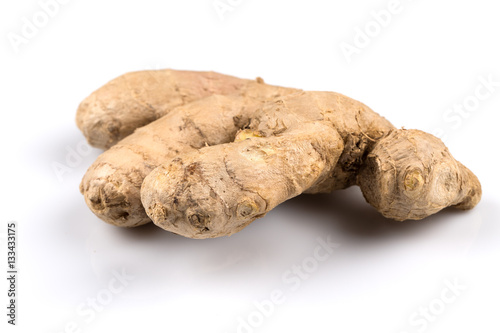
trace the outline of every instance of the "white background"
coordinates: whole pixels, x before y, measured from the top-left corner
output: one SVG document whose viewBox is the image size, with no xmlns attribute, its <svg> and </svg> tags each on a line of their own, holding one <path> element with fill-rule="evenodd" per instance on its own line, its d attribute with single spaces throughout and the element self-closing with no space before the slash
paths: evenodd
<svg viewBox="0 0 500 333">
<path fill-rule="evenodd" d="M 246 332 L 500 332 L 500 241 L 497 150 L 500 97 L 499 83 L 478 105 L 461 114 L 449 109 L 473 99 L 482 78 L 500 82 L 500 22 L 496 2 L 489 0 L 459 1 L 401 0 L 398 12 L 380 29 L 371 13 L 387 9 L 391 1 L 301 1 L 221 0 L 231 8 L 220 16 L 210 0 L 188 1 L 67 1 L 44 23 L 38 1 L 3 1 L 0 7 L 1 37 L 0 92 L 2 160 L 1 261 L 6 262 L 6 225 L 9 220 L 18 222 L 18 326 L 12 327 L 6 323 L 7 279 L 1 278 L 2 332 L 72 332 L 105 332 Z M 453 155 L 477 174 L 483 184 L 483 199 L 475 209 L 466 213 L 449 209 L 423 221 L 399 223 L 386 220 L 365 202 L 357 188 L 322 196 L 302 196 L 288 201 L 235 236 L 209 240 L 188 240 L 150 225 L 129 231 L 102 223 L 90 212 L 77 188 L 82 175 L 100 152 L 97 148 L 81 157 L 59 180 L 52 166 L 66 163 L 68 151 L 77 149 L 84 138 L 73 123 L 80 100 L 111 79 L 128 71 L 161 68 L 211 70 L 246 78 L 263 77 L 268 83 L 305 89 L 338 91 L 365 103 L 399 127 L 416 128 L 432 132 L 441 130 Z M 289 280 L 292 266 L 311 262 L 319 237 L 341 244 L 304 278 Z M 22 34 L 23 26 L 35 19 L 41 27 L 16 48 L 10 40 Z M 110 294 L 109 285 L 118 271 L 135 277 L 114 294 Z M 357 44 L 359 50 L 348 60 L 341 50 L 342 43 Z M 283 291 L 282 304 L 267 305 L 274 290 Z M 369 42 L 360 40 L 359 29 L 371 28 Z M 100 297 L 99 311 L 89 309 L 88 301 Z M 450 282 L 466 289 L 448 290 Z M 267 304 L 263 315 L 256 304 Z M 418 314 L 430 307 L 428 318 Z"/>
</svg>

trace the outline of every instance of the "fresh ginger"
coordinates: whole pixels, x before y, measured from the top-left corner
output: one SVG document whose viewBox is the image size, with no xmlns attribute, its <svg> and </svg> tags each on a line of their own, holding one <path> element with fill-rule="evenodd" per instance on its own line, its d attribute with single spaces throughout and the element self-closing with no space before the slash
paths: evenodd
<svg viewBox="0 0 500 333">
<path fill-rule="evenodd" d="M 251 84 L 246 80 L 249 92 L 241 87 L 235 94 L 214 95 L 170 107 L 166 115 L 138 129 L 103 153 L 89 169 L 83 178 L 80 188 L 88 205 L 97 216 L 111 224 L 128 227 L 141 225 L 152 221 L 163 229 L 191 238 L 206 238 L 230 235 L 240 230 L 284 201 L 303 193 L 326 193 L 356 185 L 360 187 L 367 201 L 385 216 L 396 220 L 421 219 L 449 206 L 465 209 L 472 209 L 481 199 L 481 186 L 476 176 L 453 158 L 440 139 L 421 131 L 398 129 L 362 103 L 334 92 L 308 92 L 265 85 L 260 81 Z M 113 118 L 128 117 L 129 107 Z M 123 104 L 118 96 L 115 105 Z"/>
<path fill-rule="evenodd" d="M 88 170 L 81 182 L 80 189 L 85 198 L 87 204 L 96 215 L 105 221 L 112 224 L 129 227 L 141 225 L 151 221 L 146 214 L 140 199 L 140 189 L 144 178 L 156 167 L 171 160 L 181 154 L 197 150 L 206 146 L 212 146 L 232 141 L 239 129 L 244 128 L 250 123 L 250 115 L 258 110 L 263 102 L 252 98 L 241 96 L 228 96 L 215 95 L 173 109 L 170 113 L 146 126 L 139 128 L 132 134 L 122 140 L 100 155 Z"/>
<path fill-rule="evenodd" d="M 131 72 L 118 77 L 109 82 L 94 92 L 81 103 L 77 111 L 76 119 L 77 125 L 92 146 L 99 148 L 108 149 L 119 141 L 132 133 L 137 128 L 144 126 L 157 119 L 167 114 L 174 108 L 214 94 L 226 95 L 235 94 L 243 94 L 247 96 L 262 100 L 278 97 L 285 93 L 293 92 L 294 89 L 269 86 L 263 83 L 263 79 L 247 80 L 212 72 L 179 71 L 166 69 L 164 70 L 155 70 Z"/>
</svg>

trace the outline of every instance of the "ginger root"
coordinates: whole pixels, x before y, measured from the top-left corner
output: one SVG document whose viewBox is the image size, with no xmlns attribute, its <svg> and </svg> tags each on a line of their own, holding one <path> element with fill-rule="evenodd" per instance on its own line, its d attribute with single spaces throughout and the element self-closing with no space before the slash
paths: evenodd
<svg viewBox="0 0 500 333">
<path fill-rule="evenodd" d="M 261 82 L 232 78 L 209 73 L 220 80 L 217 89 L 230 86 L 236 90 L 223 89 L 222 94 L 193 94 L 182 103 L 156 99 L 150 103 L 147 93 L 141 97 L 144 104 L 155 104 L 155 110 L 166 110 L 165 115 L 136 130 L 101 155 L 85 174 L 80 187 L 87 204 L 98 217 L 111 224 L 127 227 L 138 226 L 152 221 L 161 228 L 191 238 L 207 238 L 232 235 L 283 202 L 302 193 L 326 193 L 356 185 L 360 187 L 367 201 L 385 216 L 396 220 L 421 219 L 449 206 L 465 209 L 472 209 L 481 199 L 481 186 L 476 176 L 453 158 L 440 139 L 421 131 L 398 129 L 362 103 L 334 92 L 309 92 L 266 85 Z M 92 122 L 105 124 L 109 119 L 143 119 L 135 123 L 129 122 L 128 128 L 137 127 L 155 117 L 138 117 L 139 108 L 129 106 L 109 114 L 93 113 Z M 94 105 L 124 105 L 131 101 L 131 91 L 126 89 L 113 100 L 109 95 L 101 103 L 97 95 L 92 97 Z M 128 130 L 115 137 L 89 131 L 87 136 L 91 142 L 100 142 L 109 147 Z M 169 97 L 176 94 L 178 81 L 172 81 L 166 76 L 159 84 Z M 206 73 L 186 72 L 185 77 L 199 77 L 193 80 L 194 87 L 205 79 Z M 188 79 L 181 84 L 190 87 Z"/>
<path fill-rule="evenodd" d="M 109 223 L 121 226 L 130 227 L 141 225 L 151 221 L 147 215 L 140 200 L 140 189 L 144 178 L 156 167 L 169 161 L 179 155 L 206 147 L 231 142 L 240 128 L 243 128 L 249 124 L 251 115 L 256 111 L 263 102 L 248 97 L 216 95 L 173 109 L 169 114 L 139 129 L 99 156 L 85 174 L 80 185 L 80 190 L 84 197 L 87 204 L 98 217 Z"/>
<path fill-rule="evenodd" d="M 132 133 L 137 128 L 144 126 L 165 115 L 174 108 L 214 94 L 226 95 L 233 94 L 241 94 L 261 100 L 277 97 L 283 94 L 291 92 L 295 89 L 277 87 L 266 85 L 260 77 L 255 80 L 247 80 L 212 72 L 179 71 L 166 69 L 132 72 L 128 73 L 112 80 L 94 92 L 83 101 L 78 108 L 76 118 L 77 125 L 92 146 L 104 149 L 108 149 L 119 141 Z"/>
</svg>

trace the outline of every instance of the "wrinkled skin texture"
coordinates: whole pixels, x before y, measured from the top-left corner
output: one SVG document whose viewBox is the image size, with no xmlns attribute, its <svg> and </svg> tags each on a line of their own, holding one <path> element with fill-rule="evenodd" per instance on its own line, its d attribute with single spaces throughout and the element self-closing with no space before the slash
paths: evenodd
<svg viewBox="0 0 500 333">
<path fill-rule="evenodd" d="M 80 190 L 83 195 L 88 206 L 98 217 L 107 222 L 118 226 L 131 227 L 142 225 L 151 221 L 145 212 L 140 199 L 140 189 L 144 177 L 156 167 L 161 164 L 169 161 L 180 154 L 194 151 L 208 145 L 214 145 L 231 142 L 239 129 L 247 125 L 250 121 L 248 116 L 256 110 L 262 102 L 250 98 L 238 96 L 229 97 L 214 95 L 203 101 L 198 101 L 175 109 L 167 115 L 148 125 L 138 129 L 132 134 L 115 145 L 98 157 L 85 174 L 80 185 Z"/>
<path fill-rule="evenodd" d="M 144 181 L 142 189 L 142 201 L 148 214 L 156 224 L 164 229 L 193 238 L 217 237 L 231 234 L 240 230 L 257 218 L 264 216 L 267 212 L 285 200 L 298 195 L 324 181 L 328 181 L 330 173 L 342 152 L 343 142 L 338 134 L 328 123 L 318 122 L 309 122 L 290 126 L 282 135 L 277 136 L 248 138 L 242 141 L 209 147 L 177 157 L 171 162 L 155 169 Z"/>
<path fill-rule="evenodd" d="M 440 140 L 429 134 L 415 130 L 399 130 L 363 104 L 340 94 L 329 92 L 307 92 L 265 85 L 259 80 L 248 92 L 240 91 L 235 94 L 209 96 L 171 109 L 166 115 L 138 129 L 100 156 L 83 177 L 80 189 L 92 211 L 104 221 L 118 226 L 133 227 L 152 221 L 163 229 L 191 238 L 208 238 L 230 235 L 240 230 L 284 201 L 303 193 L 325 193 L 355 185 L 359 185 L 368 202 L 385 216 L 396 220 L 421 219 L 449 206 L 465 209 L 473 208 L 481 198 L 481 184 L 470 171 L 454 159 Z"/>
<path fill-rule="evenodd" d="M 468 169 L 453 158 L 441 140 L 427 133 L 416 130 L 400 130 L 391 132 L 388 136 L 378 142 L 368 155 L 358 178 L 358 182 L 367 201 L 386 217 L 401 221 L 408 219 L 419 220 L 450 206 L 454 206 L 461 209 L 471 209 L 479 202 L 481 195 L 481 188 L 477 177 Z"/>
<path fill-rule="evenodd" d="M 240 94 L 262 100 L 276 97 L 288 92 L 292 92 L 296 89 L 278 87 L 267 85 L 259 78 L 255 80 L 247 80 L 212 72 L 179 71 L 168 69 L 155 70 L 132 72 L 123 75 L 112 80 L 94 92 L 83 101 L 78 108 L 76 116 L 77 125 L 91 145 L 98 148 L 107 149 L 132 133 L 135 129 L 146 125 L 169 113 L 172 109 L 215 94 L 226 95 Z"/>
</svg>

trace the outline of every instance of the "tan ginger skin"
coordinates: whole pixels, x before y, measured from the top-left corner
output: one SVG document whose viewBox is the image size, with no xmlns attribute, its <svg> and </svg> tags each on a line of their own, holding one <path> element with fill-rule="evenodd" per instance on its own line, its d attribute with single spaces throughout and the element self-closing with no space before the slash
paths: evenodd
<svg viewBox="0 0 500 333">
<path fill-rule="evenodd" d="M 216 94 L 226 95 L 233 94 L 241 94 L 263 100 L 267 100 L 295 90 L 290 88 L 284 88 L 261 84 L 263 79 L 247 80 L 212 72 L 179 71 L 166 69 L 134 72 L 127 73 L 109 82 L 94 92 L 81 103 L 77 111 L 76 121 L 77 125 L 91 145 L 98 148 L 108 149 L 122 139 L 134 132 L 135 129 L 146 125 L 170 112 L 175 107 L 187 104 L 196 100 Z"/>
<path fill-rule="evenodd" d="M 283 202 L 302 193 L 326 193 L 356 185 L 360 187 L 367 201 L 385 216 L 399 221 L 424 218 L 452 205 L 461 209 L 471 209 L 480 201 L 481 187 L 476 176 L 453 158 L 441 140 L 423 131 L 398 129 L 362 103 L 334 92 L 309 92 L 266 85 L 262 80 L 248 81 L 213 73 L 182 72 L 184 78 L 191 77 L 193 82 L 183 81 L 179 90 L 179 82 L 156 82 L 162 78 L 176 77 L 175 71 L 166 70 L 169 74 L 153 74 L 149 71 L 133 73 L 134 83 L 150 93 L 134 95 L 128 87 L 116 83 L 127 79 L 115 79 L 94 93 L 81 104 L 77 117 L 80 128 L 93 128 L 98 130 L 83 130 L 90 143 L 97 142 L 100 147 L 112 145 L 118 137 L 127 136 L 101 155 L 89 169 L 81 182 L 80 189 L 88 206 L 101 219 L 116 226 L 133 227 L 152 221 L 163 229 L 191 238 L 207 238 L 232 235 Z M 102 125 L 112 118 L 123 124 L 127 118 L 127 131 L 134 127 L 132 119 L 137 119 L 137 130 L 128 136 L 120 129 L 116 138 L 102 126 L 93 126 L 102 115 Z M 218 82 L 216 94 L 205 97 L 206 75 L 222 80 L 229 78 L 230 84 Z M 173 102 L 169 103 L 164 96 L 152 96 L 151 92 L 161 93 L 161 89 L 147 86 L 159 84 Z M 158 106 L 162 111 L 150 111 L 149 106 L 163 100 L 169 105 Z M 150 114 L 166 114 L 151 122 Z M 100 91 L 106 91 L 104 100 L 99 100 Z M 193 95 L 186 96 L 186 91 L 194 91 Z M 129 104 L 132 98 L 140 101 Z M 231 85 L 234 89 L 220 89 Z"/>
</svg>

